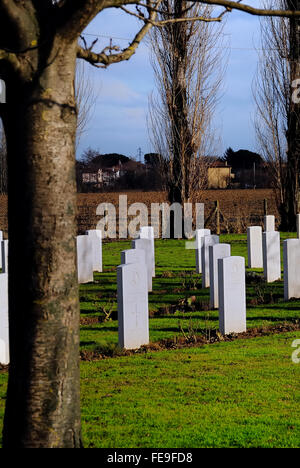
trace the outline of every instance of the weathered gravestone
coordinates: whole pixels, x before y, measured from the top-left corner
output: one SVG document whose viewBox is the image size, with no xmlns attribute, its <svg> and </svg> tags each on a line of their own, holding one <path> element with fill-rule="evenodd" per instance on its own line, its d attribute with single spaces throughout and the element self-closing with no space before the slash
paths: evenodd
<svg viewBox="0 0 300 468">
<path fill-rule="evenodd" d="M 155 277 L 155 247 L 154 232 L 154 228 L 151 226 L 142 226 L 140 232 L 140 239 L 147 239 L 151 241 L 152 255 L 152 277 Z"/>
<path fill-rule="evenodd" d="M 8 255 L 9 241 L 7 240 L 2 240 L 1 243 L 1 248 L 2 266 L 2 273 L 8 273 Z"/>
<path fill-rule="evenodd" d="M 232 333 L 241 333 L 246 331 L 246 295 L 245 272 L 245 261 L 244 257 L 229 257 L 218 260 L 219 301 L 219 320 L 220 332 L 224 335 Z"/>
<path fill-rule="evenodd" d="M 197 229 L 196 231 L 195 244 L 196 266 L 196 273 L 200 274 L 201 272 L 202 274 L 202 257 L 201 252 L 202 254 L 202 248 L 201 239 L 207 235 L 211 235 L 211 230 L 209 229 Z"/>
<path fill-rule="evenodd" d="M 152 291 L 152 282 L 153 262 L 152 245 L 151 240 L 147 239 L 137 239 L 132 241 L 132 247 L 133 249 L 144 250 L 145 254 L 145 259 L 147 272 L 148 284 L 148 291 Z"/>
<path fill-rule="evenodd" d="M 210 287 L 210 283 L 209 262 L 209 246 L 216 245 L 214 244 L 219 244 L 219 236 L 217 235 L 208 235 L 206 236 L 201 238 L 201 245 L 202 253 L 201 251 L 202 271 L 202 288 L 206 288 Z"/>
<path fill-rule="evenodd" d="M 264 231 L 266 232 L 275 231 L 275 216 L 273 215 L 267 215 L 265 216 L 264 217 Z"/>
<path fill-rule="evenodd" d="M 297 214 L 297 220 L 296 218 L 297 226 L 297 238 L 300 239 L 300 214 Z"/>
<path fill-rule="evenodd" d="M 8 365 L 10 360 L 9 353 L 9 329 L 8 306 L 8 273 L 1 273 L 0 276 L 0 364 L 4 365 Z"/>
<path fill-rule="evenodd" d="M 210 304 L 212 308 L 217 309 L 219 306 L 219 302 L 218 279 L 218 260 L 222 258 L 230 257 L 231 253 L 231 246 L 228 244 L 216 244 L 209 247 L 209 262 L 210 284 Z"/>
<path fill-rule="evenodd" d="M 284 267 L 284 297 L 286 301 L 292 298 L 300 298 L 300 239 L 289 239 L 284 241 L 283 249 Z"/>
<path fill-rule="evenodd" d="M 280 233 L 276 231 L 271 232 L 263 232 L 263 254 L 264 276 L 265 280 L 269 283 L 276 281 L 281 279 L 281 263 L 280 240 Z"/>
<path fill-rule="evenodd" d="M 262 237 L 262 228 L 259 226 L 251 226 L 253 227 L 248 227 L 247 232 L 248 256 L 248 268 L 263 268 L 263 260 Z"/>
<path fill-rule="evenodd" d="M 87 230 L 86 233 L 90 238 L 92 244 L 93 260 L 93 271 L 96 272 L 102 272 L 102 234 L 101 230 Z"/>
<path fill-rule="evenodd" d="M 141 263 L 133 263 L 131 264 L 117 266 L 118 313 L 119 346 L 124 349 L 136 349 L 143 345 L 149 344 L 149 328 L 148 305 L 148 285 L 146 269 Z"/>
<path fill-rule="evenodd" d="M 78 280 L 79 284 L 90 283 L 88 282 L 93 282 L 93 253 L 92 242 L 90 236 L 85 235 L 77 236 L 77 260 L 78 276 Z"/>
</svg>

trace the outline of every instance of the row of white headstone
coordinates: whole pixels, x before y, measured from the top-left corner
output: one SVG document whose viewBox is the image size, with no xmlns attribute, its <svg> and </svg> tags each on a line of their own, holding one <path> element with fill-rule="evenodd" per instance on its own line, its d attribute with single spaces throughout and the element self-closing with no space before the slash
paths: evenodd
<svg viewBox="0 0 300 468">
<path fill-rule="evenodd" d="M 258 226 L 249 227 L 247 231 L 248 249 L 248 264 L 249 268 L 264 268 L 264 278 L 268 284 L 281 279 L 281 256 L 280 233 L 275 230 L 275 216 L 265 216 L 265 232 L 262 232 L 262 228 Z M 300 298 L 300 215 L 297 215 L 297 239 L 288 239 L 283 242 L 284 285 L 284 299 L 288 300 L 292 298 Z"/>
<path fill-rule="evenodd" d="M 5 365 L 9 365 L 9 329 L 8 306 L 8 240 L 3 240 L 3 233 L 4 232 L 0 231 L 0 268 L 3 270 L 0 274 L 0 364 Z"/>
<path fill-rule="evenodd" d="M 79 284 L 93 282 L 93 272 L 102 272 L 102 234 L 101 230 L 88 230 L 85 235 L 81 235 L 77 236 L 77 262 L 78 280 Z"/>
<path fill-rule="evenodd" d="M 155 277 L 155 258 L 154 231 L 152 227 L 142 227 L 138 239 L 132 241 L 132 249 L 126 250 L 121 252 L 121 264 L 117 268 L 117 289 L 119 346 L 123 349 L 136 349 L 149 343 L 149 319 L 148 292 L 152 290 L 152 278 Z"/>
<path fill-rule="evenodd" d="M 210 306 L 214 309 L 219 309 L 219 324 L 220 332 L 224 335 L 232 333 L 240 333 L 246 331 L 246 296 L 245 273 L 245 261 L 243 257 L 231 256 L 231 246 L 228 244 L 219 243 L 219 236 L 211 234 L 210 229 L 200 229 L 196 231 L 196 273 L 202 273 L 202 288 L 210 288 Z"/>
<path fill-rule="evenodd" d="M 88 230 L 87 235 L 77 236 L 77 255 L 78 277 L 79 283 L 93 282 L 93 272 L 102 272 L 102 239 L 100 230 Z M 2 268 L 2 273 L 0 273 L 0 364 L 5 365 L 9 364 L 9 329 L 8 306 L 8 240 L 3 240 L 3 234 L 0 230 L 0 268 Z"/>
</svg>

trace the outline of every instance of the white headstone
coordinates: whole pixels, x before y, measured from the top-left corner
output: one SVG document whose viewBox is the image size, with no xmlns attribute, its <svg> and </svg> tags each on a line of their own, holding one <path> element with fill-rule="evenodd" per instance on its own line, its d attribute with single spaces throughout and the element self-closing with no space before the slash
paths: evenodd
<svg viewBox="0 0 300 468">
<path fill-rule="evenodd" d="M 140 239 L 146 239 L 151 240 L 152 252 L 153 269 L 152 273 L 152 277 L 155 277 L 155 247 L 154 232 L 154 228 L 151 226 L 143 226 L 145 227 L 141 227 L 140 234 Z"/>
<path fill-rule="evenodd" d="M 275 216 L 273 215 L 266 215 L 268 216 L 264 216 L 264 231 L 267 232 L 271 231 L 275 231 Z"/>
<path fill-rule="evenodd" d="M 146 274 L 148 274 L 146 267 L 146 254 L 144 250 L 140 249 L 129 249 L 121 252 L 121 264 L 141 263 L 145 268 L 146 270 Z"/>
<path fill-rule="evenodd" d="M 284 297 L 286 301 L 292 298 L 300 298 L 300 239 L 289 239 L 284 241 L 283 249 L 284 267 Z"/>
<path fill-rule="evenodd" d="M 264 276 L 265 280 L 269 283 L 276 281 L 281 279 L 281 264 L 280 241 L 280 233 L 276 231 L 271 232 L 263 232 L 263 254 Z"/>
<path fill-rule="evenodd" d="M 196 246 L 195 250 L 196 260 L 196 273 L 200 274 L 201 272 L 202 274 L 202 257 L 201 253 L 202 251 L 202 247 L 201 240 L 204 236 L 211 235 L 211 230 L 209 229 L 197 229 L 196 232 L 196 236 L 195 240 Z"/>
<path fill-rule="evenodd" d="M 262 228 L 259 226 L 251 226 L 253 227 L 248 227 L 247 232 L 248 256 L 248 268 L 263 268 L 263 260 L 262 237 Z"/>
<path fill-rule="evenodd" d="M 119 341 L 119 346 L 124 349 L 136 349 L 143 345 L 149 344 L 149 324 L 148 301 L 148 288 L 146 272 L 144 266 L 140 263 L 121 265 L 117 267 L 118 306 L 118 319 Z"/>
<path fill-rule="evenodd" d="M 202 252 L 201 251 L 202 269 L 202 287 L 207 289 L 210 285 L 209 261 L 209 246 L 211 246 L 219 243 L 219 236 L 217 235 L 208 235 L 201 238 Z"/>
<path fill-rule="evenodd" d="M 2 240 L 1 243 L 1 248 L 2 266 L 2 273 L 8 273 L 8 255 L 9 241 L 7 240 Z"/>
<path fill-rule="evenodd" d="M 246 295 L 245 272 L 245 261 L 244 257 L 229 257 L 218 260 L 219 292 L 219 318 L 220 332 L 224 335 L 232 333 L 241 333 L 246 331 Z"/>
<path fill-rule="evenodd" d="M 296 218 L 297 224 L 297 238 L 300 239 L 300 214 L 297 214 L 297 220 Z"/>
<path fill-rule="evenodd" d="M 132 241 L 132 248 L 135 249 L 140 249 L 145 251 L 145 258 L 147 271 L 148 283 L 148 291 L 152 291 L 152 282 L 153 262 L 152 245 L 151 240 L 147 239 L 137 239 Z"/>
<path fill-rule="evenodd" d="M 93 258 L 93 271 L 96 272 L 102 272 L 102 234 L 101 230 L 88 230 L 87 229 L 86 234 L 90 236 L 92 242 Z"/>
<path fill-rule="evenodd" d="M 77 236 L 77 260 L 78 276 L 78 280 L 79 284 L 93 282 L 93 249 L 92 244 L 91 237 L 86 235 Z"/>
<path fill-rule="evenodd" d="M 209 247 L 209 261 L 210 267 L 209 265 L 210 281 L 210 304 L 213 309 L 217 309 L 219 306 L 219 302 L 218 279 L 218 260 L 222 258 L 230 257 L 231 253 L 231 246 L 228 244 L 216 244 Z"/>
<path fill-rule="evenodd" d="M 0 276 L 0 364 L 4 365 L 8 365 L 10 360 L 9 351 L 9 329 L 8 306 L 8 273 L 1 273 Z"/>
</svg>

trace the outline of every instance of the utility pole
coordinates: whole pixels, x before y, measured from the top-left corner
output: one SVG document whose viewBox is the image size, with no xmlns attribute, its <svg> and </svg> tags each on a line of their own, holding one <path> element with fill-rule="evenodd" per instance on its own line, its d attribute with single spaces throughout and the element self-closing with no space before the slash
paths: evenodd
<svg viewBox="0 0 300 468">
<path fill-rule="evenodd" d="M 137 158 L 140 163 L 142 163 L 142 150 L 140 146 L 138 149 Z"/>
</svg>

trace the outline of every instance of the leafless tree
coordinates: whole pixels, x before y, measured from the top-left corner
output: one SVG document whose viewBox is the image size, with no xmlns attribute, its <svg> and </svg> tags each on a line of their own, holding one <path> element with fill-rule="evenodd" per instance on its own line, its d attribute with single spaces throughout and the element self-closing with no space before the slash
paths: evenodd
<svg viewBox="0 0 300 468">
<path fill-rule="evenodd" d="M 76 68 L 75 85 L 75 97 L 77 109 L 77 124 L 76 143 L 76 147 L 78 147 L 81 138 L 83 134 L 87 131 L 89 122 L 92 118 L 95 105 L 98 96 L 96 92 L 91 79 L 87 72 L 86 68 L 86 64 L 81 60 L 77 60 Z"/>
<path fill-rule="evenodd" d="M 269 164 L 276 196 L 277 204 L 281 217 L 281 230 L 295 230 L 296 216 L 299 209 L 299 160 L 300 156 L 299 135 L 300 128 L 299 123 L 299 104 L 293 101 L 293 81 L 299 77 L 300 58 L 299 53 L 299 33 L 295 35 L 296 24 L 294 19 L 268 17 L 261 20 L 261 38 L 260 59 L 257 74 L 254 83 L 254 96 L 257 111 L 255 121 L 255 126 L 257 138 L 262 153 Z M 269 8 L 294 9 L 296 5 L 286 0 L 272 0 L 268 4 Z"/>
<path fill-rule="evenodd" d="M 163 27 L 156 18 L 161 1 L 139 0 L 0 0 L 0 76 L 7 84 L 7 104 L 0 106 L 0 112 L 6 136 L 8 158 L 8 218 L 10 247 L 9 252 L 9 305 L 11 361 L 4 423 L 3 444 L 6 448 L 33 447 L 81 447 L 81 440 L 79 360 L 79 301 L 76 265 L 76 214 L 75 149 L 77 114 L 74 88 L 76 59 L 80 58 L 99 68 L 130 59 L 152 26 Z M 141 27 L 125 50 L 110 46 L 95 52 L 94 44 L 83 46 L 79 44 L 79 37 L 91 21 L 105 9 L 115 7 L 127 10 L 126 5 L 137 5 L 139 9 L 136 15 L 142 19 Z M 258 15 L 300 16 L 300 11 L 268 11 L 228 0 L 205 0 L 205 3 L 223 5 L 226 11 L 239 10 Z M 221 21 L 220 17 L 200 18 L 205 22 Z M 178 18 L 178 22 L 186 20 Z"/>
<path fill-rule="evenodd" d="M 163 28 L 155 28 L 151 30 L 150 39 L 152 55 L 152 65 L 155 76 L 157 92 L 151 95 L 149 109 L 149 125 L 155 150 L 161 155 L 161 165 L 170 202 L 185 203 L 199 190 L 205 186 L 206 181 L 207 159 L 202 156 L 214 154 L 215 133 L 212 128 L 212 121 L 224 72 L 224 51 L 222 47 L 222 24 L 215 24 L 208 22 L 191 21 L 170 23 Z M 209 18 L 212 14 L 212 7 L 187 1 L 163 0 L 158 19 L 163 22 L 171 19 L 200 17 Z"/>
<path fill-rule="evenodd" d="M 269 17 L 261 20 L 261 45 L 259 51 L 259 63 L 257 73 L 254 81 L 253 94 L 256 105 L 255 130 L 261 153 L 266 161 L 271 172 L 278 206 L 280 208 L 284 202 L 286 185 L 287 141 L 287 134 L 288 116 L 291 96 L 290 91 L 289 40 L 289 20 L 285 18 L 273 18 Z M 284 7 L 284 0 L 275 0 L 276 3 L 280 2 L 282 7 Z"/>
</svg>

